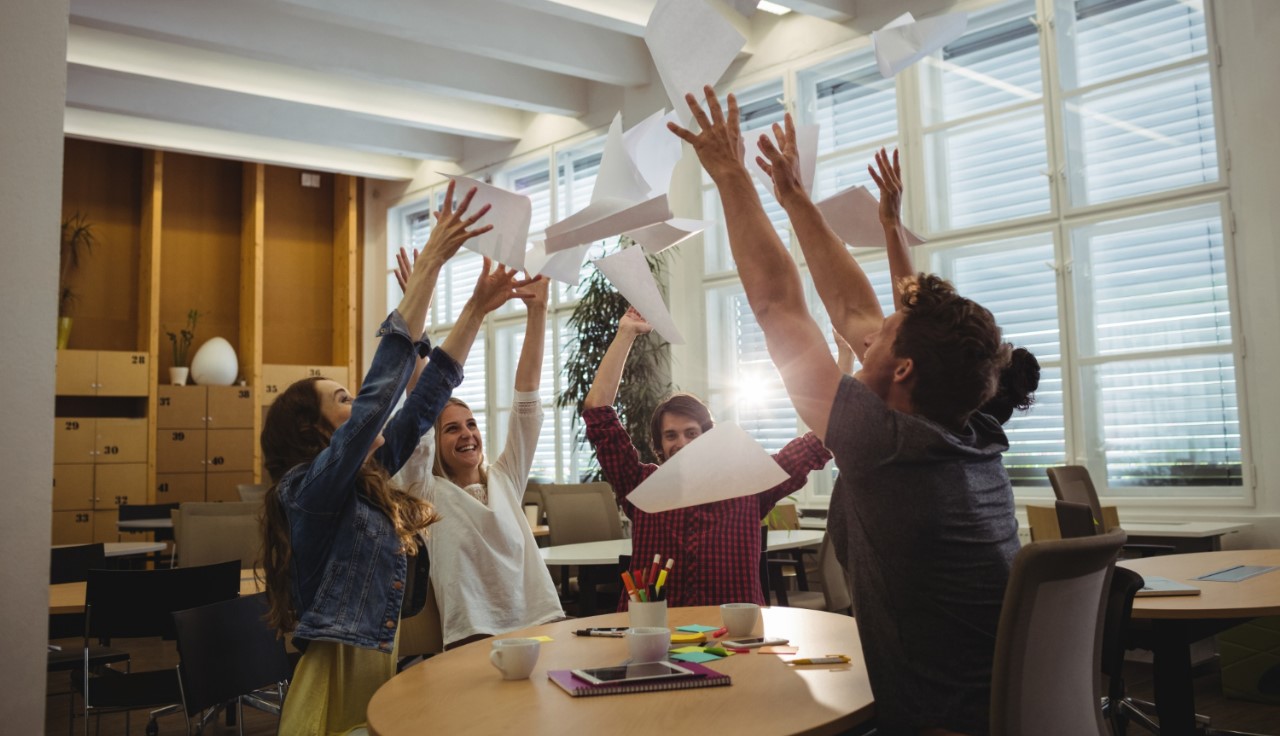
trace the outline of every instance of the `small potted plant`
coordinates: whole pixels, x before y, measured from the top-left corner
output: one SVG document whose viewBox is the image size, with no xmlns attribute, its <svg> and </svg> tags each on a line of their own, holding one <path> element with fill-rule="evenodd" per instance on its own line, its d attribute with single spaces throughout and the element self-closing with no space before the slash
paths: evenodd
<svg viewBox="0 0 1280 736">
<path fill-rule="evenodd" d="M 59 299 L 57 343 L 57 349 L 67 349 L 72 323 L 71 313 L 78 298 L 70 287 L 72 275 L 79 269 L 82 256 L 90 253 L 96 240 L 92 225 L 82 213 L 77 212 L 62 223 L 61 230 L 59 283 Z"/>
<path fill-rule="evenodd" d="M 173 351 L 173 363 L 169 370 L 172 384 L 181 386 L 187 383 L 189 372 L 189 352 L 199 315 L 195 308 L 188 310 L 186 327 L 178 332 L 168 331 L 166 333 L 172 345 Z"/>
</svg>

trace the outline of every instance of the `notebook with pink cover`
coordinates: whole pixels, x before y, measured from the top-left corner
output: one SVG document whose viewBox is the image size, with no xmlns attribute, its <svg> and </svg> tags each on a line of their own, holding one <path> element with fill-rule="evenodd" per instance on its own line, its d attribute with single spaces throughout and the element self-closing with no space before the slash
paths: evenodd
<svg viewBox="0 0 1280 736">
<path fill-rule="evenodd" d="M 731 685 L 731 677 L 697 663 L 679 662 L 681 666 L 695 673 L 695 676 L 627 683 L 592 684 L 572 674 L 571 670 L 549 670 L 547 677 L 573 697 L 578 697 L 685 689 Z"/>
</svg>

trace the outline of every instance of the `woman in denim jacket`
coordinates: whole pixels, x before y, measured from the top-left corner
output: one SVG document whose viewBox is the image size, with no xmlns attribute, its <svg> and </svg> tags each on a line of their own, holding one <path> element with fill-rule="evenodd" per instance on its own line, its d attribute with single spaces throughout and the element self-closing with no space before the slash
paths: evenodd
<svg viewBox="0 0 1280 736">
<path fill-rule="evenodd" d="M 422 327 L 440 269 L 464 241 L 491 228 L 471 228 L 487 209 L 465 218 L 474 188 L 453 211 L 451 184 L 435 229 L 415 267 L 400 305 L 381 326 L 379 346 L 357 397 L 326 379 L 307 379 L 293 384 L 272 404 L 262 432 L 263 461 L 274 482 L 265 499 L 265 572 L 270 605 L 269 622 L 282 631 L 294 631 L 294 643 L 304 650 L 281 718 L 280 734 L 345 733 L 364 724 L 366 706 L 374 691 L 395 673 L 395 641 L 407 576 L 406 553 L 416 550 L 415 536 L 437 518 L 430 506 L 394 487 L 389 478 L 407 459 L 462 377 L 461 368 L 485 314 L 519 293 L 514 273 L 503 269 L 482 275 L 459 323 L 432 358 L 402 411 L 387 420 L 420 354 L 427 349 Z"/>
</svg>

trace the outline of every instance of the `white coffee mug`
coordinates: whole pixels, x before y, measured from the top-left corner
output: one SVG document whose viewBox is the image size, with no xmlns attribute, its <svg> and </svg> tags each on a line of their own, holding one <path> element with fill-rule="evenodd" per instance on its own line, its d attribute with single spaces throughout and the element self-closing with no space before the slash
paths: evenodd
<svg viewBox="0 0 1280 736">
<path fill-rule="evenodd" d="M 667 614 L 667 605 L 665 601 L 647 602 L 628 601 L 629 623 L 630 627 L 667 627 L 668 623 Z"/>
<path fill-rule="evenodd" d="M 747 636 L 753 633 L 760 615 L 760 606 L 753 603 L 727 603 L 720 606 L 723 623 L 729 636 Z"/>
<path fill-rule="evenodd" d="M 670 646 L 670 629 L 662 627 L 633 627 L 628 629 L 625 635 L 631 661 L 635 663 L 657 662 L 666 659 Z"/>
<path fill-rule="evenodd" d="M 494 640 L 490 655 L 491 664 L 501 672 L 505 680 L 527 679 L 534 669 L 540 650 L 540 641 L 532 638 L 515 638 L 511 639 Z"/>
</svg>

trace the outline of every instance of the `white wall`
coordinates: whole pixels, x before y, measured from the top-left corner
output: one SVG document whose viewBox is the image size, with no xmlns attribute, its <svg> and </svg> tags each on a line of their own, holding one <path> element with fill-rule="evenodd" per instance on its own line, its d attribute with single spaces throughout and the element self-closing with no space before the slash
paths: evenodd
<svg viewBox="0 0 1280 736">
<path fill-rule="evenodd" d="M 0 722 L 5 733 L 38 734 L 44 731 L 51 492 L 57 280 L 63 146 L 62 125 L 66 75 L 65 68 L 68 0 L 50 0 L 46 2 L 8 4 L 0 34 L 0 161 L 5 163 L 0 183 L 0 222 L 4 222 L 4 266 L 0 270 L 0 292 L 5 295 L 5 309 L 1 312 L 0 385 L 6 386 L 5 420 L 0 426 L 0 467 L 4 468 L 4 509 L 0 517 L 0 560 L 4 561 L 3 601 L 0 605 L 0 650 L 5 664 L 0 669 Z"/>
<path fill-rule="evenodd" d="M 1280 237 L 1277 203 L 1280 199 L 1280 87 L 1280 50 L 1274 42 L 1280 29 L 1280 4 L 1270 0 L 1219 0 L 1213 4 L 1217 39 L 1222 51 L 1222 127 L 1232 158 L 1231 180 L 1237 228 L 1234 238 L 1236 269 L 1235 291 L 1247 355 L 1237 380 L 1244 387 L 1241 411 L 1246 421 L 1256 486 L 1253 506 L 1133 507 L 1126 516 L 1155 520 L 1164 517 L 1253 522 L 1253 532 L 1227 538 L 1228 546 L 1280 546 L 1280 381 L 1270 380 L 1268 367 L 1280 364 Z M 737 61 L 720 86 L 736 86 L 772 78 L 780 66 L 816 60 L 866 44 L 867 34 L 908 9 L 918 17 L 984 2 L 944 0 L 860 0 L 854 20 L 842 26 L 794 14 L 778 17 L 758 12 L 751 22 L 750 56 Z M 518 145 L 481 144 L 469 147 L 459 169 L 472 172 L 592 132 L 601 134 L 616 111 L 623 110 L 625 126 L 634 124 L 667 102 L 659 84 L 617 94 L 598 94 L 589 113 L 581 122 L 541 115 Z M 681 245 L 672 270 L 671 309 L 688 343 L 673 350 L 673 380 L 687 391 L 706 392 L 705 307 L 702 283 L 702 244 L 697 237 Z M 671 192 L 672 207 L 678 216 L 701 217 L 700 171 L 693 156 L 688 154 L 677 169 Z M 372 228 L 399 199 L 393 195 L 366 211 Z M 439 179 L 429 173 L 401 190 L 402 195 Z"/>
</svg>

